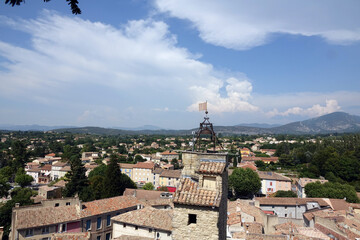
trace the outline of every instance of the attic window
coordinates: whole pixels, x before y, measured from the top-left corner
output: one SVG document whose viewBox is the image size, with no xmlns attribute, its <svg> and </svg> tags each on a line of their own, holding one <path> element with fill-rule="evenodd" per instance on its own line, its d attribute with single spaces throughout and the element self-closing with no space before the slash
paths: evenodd
<svg viewBox="0 0 360 240">
<path fill-rule="evenodd" d="M 195 214 L 189 214 L 188 217 L 188 225 L 192 224 L 196 224 L 197 222 L 197 215 Z"/>
</svg>

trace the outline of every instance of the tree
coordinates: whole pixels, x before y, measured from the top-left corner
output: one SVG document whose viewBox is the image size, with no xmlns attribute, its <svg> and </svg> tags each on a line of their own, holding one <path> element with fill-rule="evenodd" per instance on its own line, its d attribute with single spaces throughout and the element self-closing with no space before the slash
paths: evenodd
<svg viewBox="0 0 360 240">
<path fill-rule="evenodd" d="M 34 181 L 33 177 L 24 173 L 20 174 L 17 174 L 15 178 L 15 182 L 19 184 L 21 187 L 25 187 L 26 186 L 31 185 L 31 182 Z"/>
<path fill-rule="evenodd" d="M 35 192 L 28 188 L 16 188 L 12 191 L 11 195 L 12 199 L 6 202 L 0 209 L 0 226 L 4 226 L 4 232 L 3 239 L 8 239 L 8 235 L 10 231 L 11 222 L 12 210 L 15 206 L 15 202 L 20 204 L 20 206 L 29 205 L 33 203 L 33 202 L 30 197 L 34 196 L 37 194 Z"/>
<path fill-rule="evenodd" d="M 81 11 L 79 7 L 78 6 L 78 0 L 66 0 L 66 1 L 71 8 L 73 14 L 78 15 L 76 14 L 81 14 Z M 5 0 L 5 4 L 8 4 L 13 6 L 18 5 L 26 1 L 24 0 Z M 44 2 L 48 2 L 51 0 L 44 0 Z"/>
<path fill-rule="evenodd" d="M 236 155 L 233 159 L 233 167 L 236 168 L 237 168 L 237 162 L 238 164 L 237 159 L 237 158 Z"/>
<path fill-rule="evenodd" d="M 24 168 L 25 163 L 28 161 L 28 155 L 26 149 L 25 143 L 21 141 L 16 141 L 12 143 L 11 148 L 11 154 L 12 154 L 14 158 L 13 163 L 13 169 Z M 13 170 L 14 172 L 16 171 L 14 170 Z"/>
<path fill-rule="evenodd" d="M 70 163 L 71 171 L 70 171 L 64 176 L 69 180 L 67 183 L 63 192 L 64 196 L 68 197 L 72 197 L 76 194 L 78 194 L 81 200 L 87 201 L 86 200 L 88 199 L 85 199 L 81 198 L 86 196 L 82 192 L 89 189 L 86 188 L 90 185 L 89 184 L 88 180 L 85 174 L 86 170 L 82 164 L 80 159 L 75 155 L 70 158 Z"/>
<path fill-rule="evenodd" d="M 166 186 L 162 186 L 156 190 L 161 191 L 163 191 L 168 192 L 168 188 Z"/>
<path fill-rule="evenodd" d="M 142 189 L 147 190 L 154 190 L 154 185 L 150 182 L 146 183 L 142 188 Z"/>
<path fill-rule="evenodd" d="M 120 168 L 118 164 L 117 159 L 115 155 L 111 155 L 110 158 L 110 164 L 107 166 L 106 171 L 104 178 L 104 193 L 103 198 L 107 198 L 122 195 L 125 190 L 125 188 L 136 188 L 136 184 L 126 175 L 121 173 Z"/>
<path fill-rule="evenodd" d="M 136 155 L 135 157 L 135 161 L 136 163 L 139 162 L 143 162 L 146 160 L 140 155 Z"/>
<path fill-rule="evenodd" d="M 258 169 L 263 171 L 266 167 L 266 164 L 261 160 L 257 160 L 256 162 L 255 160 L 255 164 L 257 168 L 260 168 Z"/>
<path fill-rule="evenodd" d="M 261 187 L 261 181 L 257 173 L 252 170 L 248 168 L 245 169 L 241 168 L 236 168 L 230 176 L 229 179 L 229 186 L 234 190 L 237 197 L 248 197 L 259 191 Z"/>
<path fill-rule="evenodd" d="M 103 164 L 100 165 L 92 170 L 89 174 L 88 177 L 90 179 L 96 176 L 103 176 L 101 177 L 105 176 L 106 172 L 107 166 Z"/>
<path fill-rule="evenodd" d="M 295 193 L 292 191 L 286 191 L 280 190 L 276 192 L 275 197 L 287 197 L 291 198 L 293 197 L 297 197 L 296 193 Z"/>
<path fill-rule="evenodd" d="M 355 188 L 353 186 L 346 184 L 335 183 L 329 182 L 322 184 L 318 181 L 314 183 L 310 183 L 305 186 L 305 192 L 307 196 L 307 197 L 318 198 L 330 198 L 343 199 L 345 198 L 347 202 L 351 202 L 355 203 L 359 202 L 359 200 L 356 194 Z"/>
<path fill-rule="evenodd" d="M 7 181 L 6 177 L 5 177 L 1 175 L 0 176 L 0 198 L 5 197 L 9 196 L 8 195 L 8 191 L 12 188 L 11 187 L 7 182 Z"/>
</svg>

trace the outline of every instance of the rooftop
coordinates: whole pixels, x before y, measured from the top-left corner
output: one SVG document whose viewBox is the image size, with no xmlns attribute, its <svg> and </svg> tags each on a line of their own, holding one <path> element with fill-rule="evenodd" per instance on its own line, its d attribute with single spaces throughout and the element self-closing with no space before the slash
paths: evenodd
<svg viewBox="0 0 360 240">
<path fill-rule="evenodd" d="M 153 169 L 155 165 L 153 162 L 139 162 L 137 163 L 132 167 L 135 168 L 149 169 Z"/>
<path fill-rule="evenodd" d="M 160 177 L 176 178 L 180 178 L 181 176 L 181 170 L 163 170 L 160 175 Z"/>
<path fill-rule="evenodd" d="M 118 197 L 109 198 L 82 203 L 82 211 L 81 216 L 84 217 L 92 216 L 115 211 L 136 206 L 142 203 L 134 197 L 132 196 L 116 196 Z"/>
<path fill-rule="evenodd" d="M 135 165 L 136 164 L 123 163 L 119 163 L 120 168 L 132 169 Z"/>
<path fill-rule="evenodd" d="M 207 206 L 214 207 L 212 206 L 219 207 L 221 198 L 220 194 L 215 191 L 210 190 L 200 189 L 198 187 L 198 183 L 194 181 L 189 178 L 185 178 L 181 180 L 180 185 L 176 192 L 174 199 L 174 203 L 182 204 L 187 205 Z"/>
<path fill-rule="evenodd" d="M 259 171 L 257 172 L 261 180 L 262 179 L 274 180 L 281 181 L 286 181 L 291 182 L 291 179 L 275 172 L 267 172 Z"/>
<path fill-rule="evenodd" d="M 123 196 L 132 196 L 138 198 L 136 199 L 149 200 L 153 200 L 160 199 L 161 194 L 166 192 L 160 191 L 150 190 L 138 189 L 134 189 L 126 188 L 123 194 Z"/>
<path fill-rule="evenodd" d="M 51 225 L 63 222 L 67 222 L 78 221 L 80 218 L 80 210 L 78 206 L 74 205 L 69 206 L 49 207 L 35 207 L 20 209 L 17 211 L 15 224 L 17 229 L 23 229 Z"/>
<path fill-rule="evenodd" d="M 52 235 L 51 240 L 88 240 L 90 237 L 90 232 L 68 232 L 66 233 L 56 233 Z"/>
<path fill-rule="evenodd" d="M 328 180 L 315 179 L 307 178 L 299 178 L 298 183 L 301 187 L 304 187 L 309 183 L 317 182 L 318 181 L 323 184 L 324 183 L 328 182 Z"/>
<path fill-rule="evenodd" d="M 213 161 L 201 161 L 200 164 L 199 169 L 196 171 L 200 173 L 215 174 L 222 174 L 226 166 L 226 164 L 225 162 Z"/>
<path fill-rule="evenodd" d="M 132 211 L 113 217 L 112 220 L 117 222 L 126 223 L 138 226 L 140 226 L 168 231 L 172 231 L 172 217 L 173 213 L 172 210 L 168 210 L 162 209 L 161 210 L 150 207 L 147 207 L 139 210 Z"/>
</svg>

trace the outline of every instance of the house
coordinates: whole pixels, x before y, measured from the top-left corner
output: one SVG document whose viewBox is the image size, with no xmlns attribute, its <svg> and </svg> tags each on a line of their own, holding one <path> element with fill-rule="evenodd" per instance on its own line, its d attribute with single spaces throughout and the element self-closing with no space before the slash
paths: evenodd
<svg viewBox="0 0 360 240">
<path fill-rule="evenodd" d="M 163 170 L 160 175 L 159 178 L 159 186 L 173 187 L 177 187 L 178 186 L 181 175 L 181 170 Z"/>
<path fill-rule="evenodd" d="M 150 207 L 145 207 L 145 208 L 133 211 L 116 216 L 111 219 L 113 223 L 113 238 L 119 238 L 121 239 L 125 237 L 130 236 L 153 239 L 158 239 L 171 240 L 172 228 L 172 216 L 173 214 L 171 209 L 157 209 Z"/>
<path fill-rule="evenodd" d="M 158 189 L 159 185 L 160 174 L 165 170 L 161 168 L 155 168 L 153 171 L 153 184 L 156 189 L 157 187 Z"/>
<path fill-rule="evenodd" d="M 67 163 L 59 161 L 57 161 L 52 164 L 51 174 L 50 175 L 52 180 L 55 180 L 61 177 L 62 174 L 63 176 L 63 173 L 59 171 L 64 167 L 67 166 Z"/>
<path fill-rule="evenodd" d="M 227 168 L 228 158 L 227 154 L 219 153 L 212 153 L 188 152 L 183 152 L 183 163 L 184 167 L 182 171 L 182 178 L 174 196 L 174 206 L 173 229 L 172 236 L 174 240 L 191 239 L 226 239 L 227 202 L 227 191 L 228 186 L 227 181 L 228 177 Z"/>
<path fill-rule="evenodd" d="M 299 198 L 306 198 L 305 190 L 305 186 L 309 183 L 313 183 L 318 181 L 322 184 L 323 184 L 329 181 L 327 180 L 316 179 L 306 178 L 299 178 L 299 179 L 296 184 L 297 190 L 297 194 Z"/>
<path fill-rule="evenodd" d="M 41 172 L 39 168 L 37 167 L 32 167 L 31 169 L 27 169 L 26 172 L 26 174 L 32 176 L 34 180 L 33 182 L 36 183 L 40 182 L 39 181 L 39 176 Z"/>
<path fill-rule="evenodd" d="M 168 160 L 170 163 L 173 159 L 177 159 L 178 160 L 179 158 L 179 154 L 173 151 L 169 150 L 167 151 L 165 151 L 161 153 L 160 154 L 161 159 L 166 160 Z"/>
<path fill-rule="evenodd" d="M 251 153 L 250 149 L 246 148 L 241 148 L 240 151 L 242 159 L 244 157 L 248 157 L 252 154 Z"/>
<path fill-rule="evenodd" d="M 50 239 L 53 233 L 64 232 L 81 232 L 80 221 L 80 201 L 76 205 L 55 206 L 33 205 L 29 206 L 19 207 L 19 204 L 16 205 L 12 212 L 11 232 L 9 236 L 10 240 L 34 239 L 36 240 L 45 239 Z"/>
<path fill-rule="evenodd" d="M 93 162 L 88 163 L 84 164 L 84 168 L 86 169 L 85 175 L 88 177 L 90 172 L 95 169 L 95 168 L 99 166 L 99 165 Z"/>
<path fill-rule="evenodd" d="M 112 239 L 111 235 L 113 230 L 112 227 L 111 218 L 117 215 L 132 211 L 140 208 L 142 203 L 139 200 L 132 196 L 119 196 L 117 197 L 109 198 L 82 203 L 81 220 L 81 230 L 84 232 L 91 232 L 91 240 L 108 240 Z"/>
<path fill-rule="evenodd" d="M 279 217 L 280 221 L 283 219 L 298 219 L 303 220 L 303 215 L 305 212 L 313 209 L 330 208 L 330 203 L 324 199 L 320 198 L 279 198 L 277 197 L 273 198 L 257 197 L 256 199 L 259 203 L 260 208 L 264 211 L 272 212 Z"/>
<path fill-rule="evenodd" d="M 10 240 L 33 239 L 39 240 L 46 239 L 50 239 L 53 234 L 62 233 L 70 233 L 89 232 L 91 236 L 89 240 L 98 240 L 102 239 L 107 240 L 111 239 L 112 229 L 111 218 L 115 216 L 123 213 L 141 208 L 141 202 L 133 196 L 120 196 L 83 203 L 77 198 L 66 198 L 42 201 L 41 204 L 21 207 L 17 204 L 12 213 L 12 218 Z"/>
<path fill-rule="evenodd" d="M 120 163 L 119 164 L 121 172 L 122 173 L 127 175 L 130 179 L 134 180 L 133 177 L 133 169 L 135 165 L 136 164 Z"/>
<path fill-rule="evenodd" d="M 61 198 L 62 196 L 62 188 L 58 187 L 40 186 L 38 192 L 38 196 L 43 197 L 41 198 L 46 199 Z"/>
<path fill-rule="evenodd" d="M 268 195 L 276 192 L 280 190 L 285 191 L 291 191 L 291 179 L 280 174 L 273 172 L 268 172 L 258 171 L 259 178 L 261 179 L 261 188 L 259 193 L 264 195 Z"/>
<path fill-rule="evenodd" d="M 134 182 L 140 184 L 144 184 L 148 182 L 153 182 L 153 176 L 152 171 L 154 170 L 155 166 L 156 165 L 152 162 L 137 162 L 133 167 L 133 178 L 132 178 Z"/>
</svg>

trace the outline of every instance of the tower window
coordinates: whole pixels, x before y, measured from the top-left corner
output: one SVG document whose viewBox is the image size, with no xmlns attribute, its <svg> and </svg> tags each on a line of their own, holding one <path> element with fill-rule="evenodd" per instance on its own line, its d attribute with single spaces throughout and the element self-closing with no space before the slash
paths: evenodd
<svg viewBox="0 0 360 240">
<path fill-rule="evenodd" d="M 197 222 L 197 215 L 195 214 L 189 214 L 188 217 L 188 225 L 191 224 L 196 224 Z"/>
</svg>

